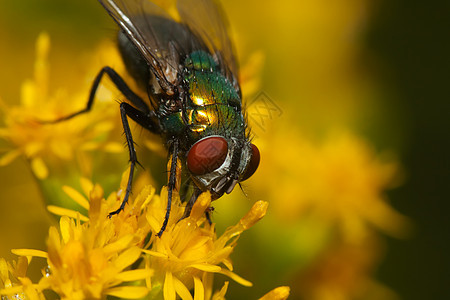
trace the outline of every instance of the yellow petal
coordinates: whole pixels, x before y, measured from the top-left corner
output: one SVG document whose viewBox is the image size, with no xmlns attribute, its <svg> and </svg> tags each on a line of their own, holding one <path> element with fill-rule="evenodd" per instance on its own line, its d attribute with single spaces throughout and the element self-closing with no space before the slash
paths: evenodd
<svg viewBox="0 0 450 300">
<path fill-rule="evenodd" d="M 85 217 L 87 216 L 82 215 L 77 211 L 60 207 L 58 206 L 49 205 L 48 207 L 47 205 L 47 210 L 52 213 L 59 216 L 67 216 L 74 219 L 78 219 L 78 217 L 81 221 L 85 222 L 89 221 L 89 218 Z"/>
<path fill-rule="evenodd" d="M 205 289 L 205 299 L 211 299 L 212 294 L 213 290 L 214 273 L 207 272 L 203 272 L 202 279 L 203 284 Z"/>
<path fill-rule="evenodd" d="M 21 151 L 19 150 L 13 150 L 8 152 L 0 158 L 0 166 L 5 166 L 12 162 L 14 160 L 19 156 L 21 155 Z"/>
<path fill-rule="evenodd" d="M 231 262 L 229 259 L 229 257 L 234 248 L 234 246 L 227 246 L 219 245 L 221 246 L 216 248 L 220 249 L 218 250 L 213 254 L 212 258 L 216 261 L 222 261 L 229 270 L 232 271 L 233 269 Z M 219 242 L 223 242 L 222 236 L 221 239 Z M 220 247 L 224 247 L 221 250 Z"/>
<path fill-rule="evenodd" d="M 290 288 L 287 286 L 282 286 L 274 289 L 259 299 L 260 300 L 284 300 L 288 298 L 290 292 Z"/>
<path fill-rule="evenodd" d="M 122 281 L 132 281 L 144 279 L 148 277 L 154 276 L 153 275 L 154 271 L 150 269 L 136 269 L 138 270 L 134 270 L 122 272 L 115 276 L 115 279 Z"/>
<path fill-rule="evenodd" d="M 245 231 L 251 227 L 262 218 L 266 214 L 268 206 L 268 202 L 262 201 L 257 201 L 253 206 L 249 212 L 241 219 L 240 223 L 244 228 Z"/>
<path fill-rule="evenodd" d="M 107 152 L 114 153 L 120 153 L 124 152 L 124 148 L 123 144 L 114 142 L 110 142 L 105 145 L 103 149 Z"/>
<path fill-rule="evenodd" d="M 40 293 L 38 293 L 37 289 L 36 291 L 37 285 L 32 285 L 30 280 L 27 278 L 20 278 L 20 280 L 22 284 L 25 288 L 25 293 L 27 297 L 27 299 L 34 300 L 42 300 L 43 298 L 42 294 Z"/>
<path fill-rule="evenodd" d="M 67 244 L 71 236 L 71 219 L 70 219 L 67 217 L 62 217 L 60 220 L 60 228 L 61 236 L 64 242 L 65 243 Z"/>
<path fill-rule="evenodd" d="M 89 203 L 83 195 L 73 188 L 69 186 L 63 186 L 62 188 L 65 193 L 73 200 L 81 206 L 86 209 L 89 209 Z"/>
<path fill-rule="evenodd" d="M 195 202 L 195 203 L 192 208 L 191 215 L 190 213 L 190 218 L 196 220 L 200 219 L 203 215 L 205 211 L 209 206 L 211 202 L 211 195 L 209 191 L 202 193 Z"/>
<path fill-rule="evenodd" d="M 49 174 L 48 169 L 44 162 L 40 157 L 36 157 L 31 160 L 31 169 L 38 179 L 43 179 L 47 178 L 48 174 Z"/>
<path fill-rule="evenodd" d="M 89 192 L 94 188 L 94 184 L 88 179 L 84 177 L 83 176 L 80 180 L 80 184 L 83 192 L 85 195 L 89 195 Z"/>
<path fill-rule="evenodd" d="M 30 142 L 29 144 L 25 144 L 24 146 L 24 150 L 25 154 L 28 158 L 33 158 L 37 156 L 40 152 L 44 151 L 44 144 L 39 142 Z"/>
<path fill-rule="evenodd" d="M 144 197 L 145 194 L 145 200 L 142 204 L 140 208 L 141 210 L 148 206 L 149 203 L 152 199 L 155 193 L 155 188 L 149 185 L 148 185 L 146 186 L 145 186 L 141 193 Z"/>
<path fill-rule="evenodd" d="M 148 289 L 152 290 L 152 282 L 151 277 L 147 277 L 145 280 L 145 283 Z M 150 269 L 150 263 L 149 259 L 145 259 L 145 268 Z"/>
<path fill-rule="evenodd" d="M 3 289 L 0 289 L 0 295 L 11 295 L 21 293 L 23 291 L 23 287 L 21 286 L 16 286 L 12 287 Z M 10 298 L 5 298 L 8 299 Z M 3 300 L 3 297 L 2 298 Z"/>
<path fill-rule="evenodd" d="M 170 272 L 166 272 L 166 273 L 163 290 L 164 300 L 175 300 L 176 298 L 176 293 L 174 285 L 172 273 Z"/>
<path fill-rule="evenodd" d="M 43 258 L 47 258 L 48 256 L 46 252 L 40 250 L 30 249 L 12 249 L 11 252 L 16 255 L 21 256 L 39 257 Z"/>
<path fill-rule="evenodd" d="M 20 100 L 21 98 L 21 104 L 26 107 L 33 108 L 34 104 L 35 104 L 36 86 L 33 81 L 29 80 L 25 80 L 21 86 L 21 95 Z"/>
<path fill-rule="evenodd" d="M 229 283 L 230 282 L 226 281 L 220 291 L 214 294 L 213 299 L 214 300 L 225 300 L 225 295 L 227 291 Z"/>
<path fill-rule="evenodd" d="M 220 267 L 215 265 L 207 264 L 193 264 L 188 266 L 191 267 L 198 269 L 202 271 L 211 272 L 219 272 L 223 269 Z"/>
<path fill-rule="evenodd" d="M 223 258 L 222 263 L 231 271 L 233 271 L 233 266 L 231 261 L 228 257 L 224 259 Z"/>
<path fill-rule="evenodd" d="M 4 258 L 0 258 L 0 278 L 7 278 L 8 276 L 8 268 L 6 260 Z"/>
<path fill-rule="evenodd" d="M 119 286 L 121 287 L 117 287 L 106 290 L 106 294 L 112 296 L 120 298 L 129 299 L 139 299 L 144 297 L 148 294 L 149 290 L 145 287 L 137 286 Z"/>
<path fill-rule="evenodd" d="M 61 247 L 61 240 L 60 235 L 58 230 L 55 226 L 51 226 L 49 229 L 48 239 L 47 240 L 48 247 L 50 250 L 50 247 L 58 249 Z"/>
<path fill-rule="evenodd" d="M 165 254 L 149 250 L 142 249 L 142 253 L 143 252 L 152 256 L 158 257 L 161 258 L 166 258 L 167 260 L 168 256 Z"/>
<path fill-rule="evenodd" d="M 108 244 L 104 247 L 104 252 L 109 254 L 110 253 L 116 253 L 121 251 L 128 247 L 130 245 L 134 238 L 133 235 L 129 234 L 124 236 L 118 240 L 112 243 Z"/>
<path fill-rule="evenodd" d="M 89 213 L 88 213 L 92 221 L 93 220 L 99 220 L 98 218 L 103 221 L 106 219 L 106 215 L 104 214 L 101 215 L 102 211 L 102 200 L 104 199 L 103 190 L 98 184 L 94 184 L 96 185 L 93 185 L 92 189 L 87 192 L 87 195 L 89 195 L 90 202 L 89 203 Z M 112 203 L 117 203 L 114 198 L 114 202 Z M 114 197 L 112 193 L 111 195 L 113 199 Z"/>
<path fill-rule="evenodd" d="M 122 252 L 119 256 L 115 261 L 115 266 L 121 270 L 122 270 L 127 267 L 133 263 L 140 257 L 141 251 L 138 247 L 132 247 Z"/>
<path fill-rule="evenodd" d="M 16 268 L 16 276 L 19 277 L 26 277 L 27 270 L 28 268 L 29 262 L 27 258 L 23 256 L 22 256 L 18 258 Z"/>
<path fill-rule="evenodd" d="M 204 289 L 202 281 L 198 277 L 194 276 L 194 300 L 204 300 Z"/>
<path fill-rule="evenodd" d="M 121 181 L 120 183 L 120 187 L 125 190 L 126 186 L 127 186 L 130 172 L 130 166 L 129 166 L 126 171 L 122 173 Z"/>
<path fill-rule="evenodd" d="M 47 58 L 50 48 L 50 37 L 48 33 L 44 32 L 42 32 L 38 37 L 36 44 L 37 59 L 35 67 L 35 76 L 37 76 L 36 72 L 37 73 L 45 73 L 45 65 L 47 64 L 43 63 L 47 60 Z M 39 82 L 42 83 L 44 82 Z"/>
<path fill-rule="evenodd" d="M 223 274 L 229 277 L 238 283 L 244 286 L 251 287 L 253 284 L 250 282 L 246 280 L 234 273 L 225 269 L 222 269 L 219 273 Z"/>
<path fill-rule="evenodd" d="M 175 277 L 173 277 L 174 285 L 176 293 L 184 300 L 193 300 L 191 293 L 189 291 L 185 285 L 179 280 Z"/>
</svg>

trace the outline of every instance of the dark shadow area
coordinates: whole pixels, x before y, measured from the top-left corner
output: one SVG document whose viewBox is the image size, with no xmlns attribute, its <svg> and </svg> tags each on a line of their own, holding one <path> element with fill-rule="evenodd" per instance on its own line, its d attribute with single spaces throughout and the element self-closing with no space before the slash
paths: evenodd
<svg viewBox="0 0 450 300">
<path fill-rule="evenodd" d="M 411 1 L 383 1 L 377 9 L 367 41 L 369 47 L 388 67 L 389 76 L 387 84 L 394 90 L 401 105 L 409 109 L 410 129 L 409 140 L 402 155 L 407 174 L 407 181 L 403 186 L 390 194 L 394 206 L 400 211 L 414 220 L 415 230 L 413 237 L 405 241 L 389 239 L 389 248 L 387 256 L 379 270 L 379 279 L 399 293 L 403 299 L 443 299 L 450 295 L 450 266 L 448 257 L 450 252 L 449 225 L 449 214 L 450 206 L 448 196 L 449 174 L 450 166 L 449 162 L 450 94 L 450 1 L 433 1 L 427 2 Z"/>
</svg>

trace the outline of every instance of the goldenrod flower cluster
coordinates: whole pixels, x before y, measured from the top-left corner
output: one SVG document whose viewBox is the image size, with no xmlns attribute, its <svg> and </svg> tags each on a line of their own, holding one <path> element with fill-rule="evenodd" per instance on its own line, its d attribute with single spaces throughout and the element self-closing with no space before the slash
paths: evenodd
<svg viewBox="0 0 450 300">
<path fill-rule="evenodd" d="M 167 204 L 167 189 L 163 189 L 160 195 L 155 195 L 155 190 L 150 186 L 145 186 L 136 197 L 132 197 L 129 203 L 121 213 L 111 218 L 107 216 L 120 202 L 125 185 L 118 191 L 105 198 L 101 187 L 83 179 L 83 185 L 87 198 L 70 188 L 64 188 L 72 199 L 87 209 L 89 216 L 83 216 L 78 212 L 52 206 L 48 210 L 60 215 L 59 227 L 50 227 L 47 252 L 35 250 L 17 249 L 12 251 L 20 256 L 19 262 L 27 262 L 26 257 L 40 257 L 47 260 L 48 266 L 38 284 L 32 284 L 23 270 L 17 271 L 2 260 L 4 288 L 0 291 L 1 295 L 13 295 L 24 294 L 31 298 L 35 295 L 42 297 L 42 291 L 51 290 L 57 293 L 61 299 L 102 299 L 108 295 L 129 299 L 139 299 L 149 295 L 152 299 L 161 294 L 166 299 L 176 299 L 177 295 L 183 299 L 219 299 L 225 295 L 226 286 L 213 296 L 213 275 L 219 272 L 246 286 L 251 286 L 251 283 L 232 272 L 233 268 L 230 256 L 241 233 L 251 227 L 265 215 L 267 208 L 267 202 L 257 201 L 248 214 L 241 219 L 237 225 L 230 227 L 221 237 L 216 235 L 213 224 L 209 224 L 204 215 L 205 210 L 210 207 L 211 197 L 207 192 L 200 196 L 193 208 L 190 216 L 178 222 L 184 208 L 176 194 L 173 200 L 174 209 L 166 230 L 161 238 L 157 237 Z M 20 279 L 15 285 L 8 278 L 8 270 L 12 270 L 11 274 Z"/>
<path fill-rule="evenodd" d="M 168 225 L 161 237 L 157 236 L 164 219 L 168 198 L 167 188 L 163 187 L 160 193 L 156 194 L 147 177 L 139 181 L 142 188 L 131 196 L 123 211 L 117 215 L 108 218 L 109 213 L 117 209 L 124 197 L 128 175 L 126 171 L 116 191 L 105 197 L 103 188 L 83 177 L 79 177 L 82 194 L 72 187 L 61 184 L 61 189 L 76 205 L 58 206 L 51 203 L 58 203 L 59 194 L 45 193 L 49 205 L 48 210 L 59 217 L 59 226 L 50 226 L 46 251 L 27 249 L 13 249 L 13 253 L 19 256 L 18 260 L 10 263 L 0 259 L 1 294 L 4 299 L 47 299 L 46 291 L 52 291 L 61 299 L 104 299 L 109 296 L 127 299 L 224 299 L 229 285 L 228 280 L 215 292 L 213 286 L 215 274 L 221 274 L 244 286 L 251 287 L 252 283 L 233 272 L 233 265 L 230 257 L 240 235 L 251 227 L 266 214 L 268 202 L 257 201 L 246 215 L 235 225 L 230 227 L 222 235 L 217 235 L 214 223 L 209 223 L 204 212 L 210 208 L 211 198 L 209 193 L 201 194 L 193 207 L 189 217 L 182 219 L 185 207 L 176 191 L 172 198 L 172 208 Z M 5 124 L 1 132 L 2 138 L 8 141 L 11 149 L 2 156 L 1 163 L 6 164 L 19 156 L 25 156 L 37 178 L 43 182 L 57 179 L 58 174 L 56 166 L 66 164 L 78 167 L 87 159 L 77 161 L 74 157 L 91 155 L 82 152 L 109 151 L 118 152 L 117 142 L 108 138 L 108 134 L 114 130 L 114 114 L 107 104 L 104 111 L 90 114 L 64 122 L 47 125 L 46 120 L 57 119 L 65 114 L 58 106 L 62 97 L 70 97 L 61 92 L 54 95 L 49 91 L 47 57 L 49 49 L 49 36 L 43 33 L 37 40 L 37 59 L 34 79 L 23 84 L 22 105 L 15 107 L 4 107 Z M 27 265 L 35 259 L 45 259 L 47 265 L 38 281 L 27 277 Z M 285 299 L 289 293 L 289 287 L 280 287 L 267 294 L 263 299 Z M 71 96 L 69 109 L 80 108 L 85 100 L 80 94 Z M 106 54 L 112 49 L 103 47 L 99 50 Z M 79 211 L 70 207 L 81 207 Z"/>
<path fill-rule="evenodd" d="M 289 296 L 314 300 L 397 299 L 396 293 L 372 277 L 382 256 L 384 245 L 380 233 L 402 238 L 410 232 L 410 220 L 391 207 L 386 191 L 402 183 L 404 172 L 393 152 L 378 149 L 352 125 L 361 108 L 360 100 L 372 97 L 368 78 L 359 79 L 353 58 L 360 50 L 358 34 L 368 12 L 367 1 L 351 1 L 346 5 L 309 1 L 296 3 L 297 10 L 275 3 L 267 4 L 265 17 L 274 20 L 263 35 L 269 53 L 254 52 L 241 67 L 240 79 L 250 126 L 253 130 L 254 142 L 261 151 L 261 163 L 257 172 L 241 186 L 250 201 L 237 191 L 214 203 L 217 223 L 209 223 L 204 214 L 211 209 L 211 196 L 206 192 L 198 198 L 189 217 L 181 220 L 185 207 L 176 191 L 173 196 L 171 214 L 167 228 L 161 237 L 155 236 L 163 223 L 167 201 L 167 187 L 155 190 L 154 165 L 145 165 L 145 171 L 137 172 L 129 202 L 120 214 L 108 218 L 109 213 L 117 209 L 124 195 L 128 170 L 121 177 L 128 158 L 123 143 L 121 123 L 116 102 L 125 99 L 107 79 L 103 80 L 91 112 L 63 122 L 47 123 L 84 108 L 93 79 L 102 66 L 111 65 L 135 91 L 139 92 L 126 72 L 113 43 L 103 41 L 85 61 L 89 69 L 83 74 L 63 74 L 74 87 L 72 91 L 51 85 L 49 60 L 50 38 L 45 32 L 38 37 L 33 77 L 21 85 L 19 105 L 13 106 L 0 99 L 0 166 L 11 164 L 16 159 L 25 158 L 41 189 L 49 211 L 58 217 L 58 225 L 50 226 L 46 249 L 14 249 L 18 258 L 10 262 L 0 258 L 0 292 L 2 299 L 103 299 L 115 297 L 130 299 L 242 299 L 233 293 L 234 286 L 251 288 L 260 296 L 275 286 L 283 285 L 268 292 L 261 300 L 285 299 Z M 131 126 L 140 151 L 164 152 L 159 140 L 144 135 L 146 131 Z M 265 56 L 271 56 L 265 85 L 270 79 L 276 100 L 262 89 L 260 74 Z M 27 271 L 39 260 L 46 262 L 40 278 L 30 277 Z M 177 19 L 173 1 L 156 1 Z M 231 8 L 242 14 L 254 8 L 250 2 Z M 267 36 L 281 38 L 285 44 L 271 44 Z M 246 239 L 237 239 L 263 217 L 263 221 L 246 233 Z M 279 29 L 293 25 L 300 27 L 294 32 Z M 230 216 L 237 217 L 233 222 L 221 222 Z M 296 56 L 285 56 L 287 46 Z M 318 133 L 308 127 L 319 127 Z"/>
</svg>

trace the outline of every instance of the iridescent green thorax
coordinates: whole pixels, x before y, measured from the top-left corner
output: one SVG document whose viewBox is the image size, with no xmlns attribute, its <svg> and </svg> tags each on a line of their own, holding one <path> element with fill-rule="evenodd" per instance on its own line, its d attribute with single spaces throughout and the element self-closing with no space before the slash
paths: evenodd
<svg viewBox="0 0 450 300">
<path fill-rule="evenodd" d="M 231 83 L 219 70 L 217 65 L 212 56 L 202 51 L 198 51 L 191 54 L 185 61 L 185 66 L 184 79 L 189 97 L 186 98 L 185 111 L 181 111 L 173 114 L 162 120 L 163 125 L 170 134 L 178 135 L 183 134 L 189 140 L 193 142 L 203 137 L 211 135 L 220 135 L 226 137 L 243 137 L 245 130 L 245 124 L 241 109 L 241 99 Z M 183 117 L 187 121 L 183 122 Z"/>
</svg>

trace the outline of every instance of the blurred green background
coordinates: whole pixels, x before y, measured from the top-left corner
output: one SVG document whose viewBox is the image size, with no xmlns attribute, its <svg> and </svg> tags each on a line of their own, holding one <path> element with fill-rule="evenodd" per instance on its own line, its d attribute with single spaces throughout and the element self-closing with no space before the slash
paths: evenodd
<svg viewBox="0 0 450 300">
<path fill-rule="evenodd" d="M 450 64 L 450 1 L 360 1 L 342 0 L 331 3 L 322 0 L 312 1 L 247 1 L 227 0 L 224 5 L 237 40 L 240 61 L 244 63 L 252 51 L 262 50 L 266 58 L 262 74 L 262 89 L 285 111 L 293 109 L 299 120 L 297 126 L 319 133 L 335 122 L 344 122 L 357 128 L 361 134 L 369 137 L 376 147 L 394 149 L 405 169 L 405 184 L 389 192 L 392 204 L 398 211 L 410 217 L 414 223 L 414 233 L 410 239 L 399 240 L 388 237 L 388 250 L 377 272 L 377 278 L 395 291 L 404 299 L 441 299 L 450 294 L 450 258 L 448 183 L 450 166 L 448 157 L 450 106 L 449 80 Z M 0 0 L 0 97 L 7 103 L 18 103 L 21 82 L 32 76 L 35 40 L 41 31 L 47 31 L 53 41 L 50 58 L 52 82 L 56 86 L 66 86 L 62 74 L 82 67 L 71 63 L 71 57 L 92 51 L 101 39 L 115 37 L 114 26 L 96 1 L 26 0 L 22 1 Z M 11 258 L 9 248 L 43 248 L 49 220 L 41 203 L 37 186 L 31 182 L 32 175 L 23 161 L 18 160 L 0 170 L 2 193 L 0 204 L 1 256 Z M 319 79 L 343 75 L 348 77 L 328 80 L 339 87 L 322 86 L 310 87 Z M 322 60 L 307 58 L 310 53 L 325 57 L 317 68 L 307 63 Z M 350 90 L 363 97 L 332 96 L 334 91 L 345 93 Z M 347 54 L 332 56 L 334 43 L 340 43 L 336 50 Z M 365 85 L 376 91 L 376 96 L 364 91 Z M 323 93 L 328 95 L 317 102 L 314 97 Z M 353 86 L 355 80 L 346 78 L 361 78 L 357 86 Z M 342 25 L 333 31 L 333 23 Z"/>
</svg>

